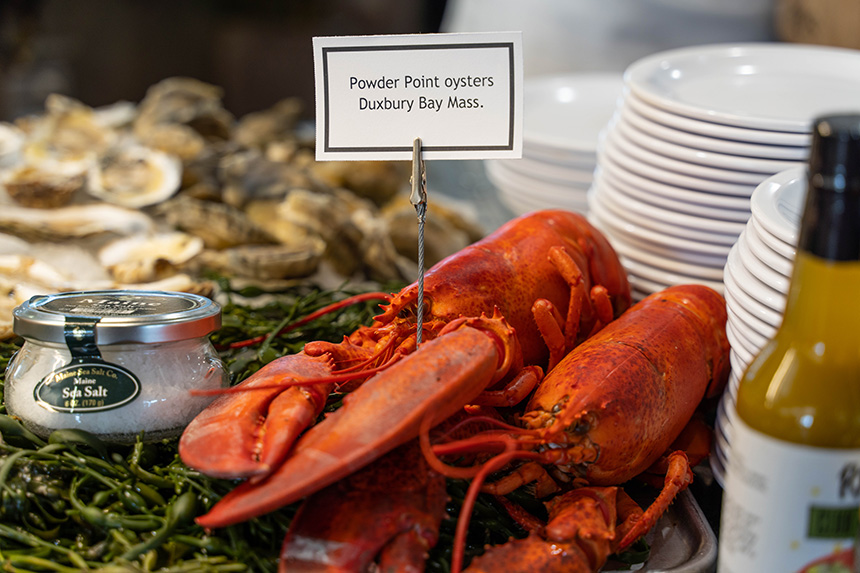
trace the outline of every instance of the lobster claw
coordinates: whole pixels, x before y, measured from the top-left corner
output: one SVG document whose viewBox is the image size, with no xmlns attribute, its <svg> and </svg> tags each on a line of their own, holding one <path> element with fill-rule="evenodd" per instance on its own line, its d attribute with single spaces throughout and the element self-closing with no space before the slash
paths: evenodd
<svg viewBox="0 0 860 573">
<path fill-rule="evenodd" d="M 327 356 L 312 357 L 302 353 L 282 357 L 266 365 L 228 393 L 218 397 L 186 427 L 179 441 L 179 454 L 185 464 L 211 476 L 228 479 L 265 475 L 281 463 L 300 434 L 313 423 L 322 410 L 333 385 L 327 383 L 305 386 L 286 387 L 286 383 L 325 379 L 332 375 L 332 362 Z"/>
<path fill-rule="evenodd" d="M 227 526 L 270 512 L 311 494 L 343 478 L 418 435 L 421 424 L 428 417 L 433 426 L 452 415 L 506 373 L 500 366 L 507 363 L 508 348 L 518 350 L 513 331 L 509 326 L 505 331 L 510 340 L 500 341 L 498 332 L 467 327 L 482 319 L 470 319 L 459 328 L 422 345 L 420 349 L 367 381 L 344 399 L 343 406 L 313 427 L 299 439 L 290 455 L 280 467 L 263 480 L 243 482 L 226 495 L 206 514 L 196 519 L 199 525 L 209 528 Z"/>
<path fill-rule="evenodd" d="M 428 552 L 438 541 L 440 524 L 445 514 L 447 497 L 445 478 L 429 469 L 416 440 L 411 440 L 359 471 L 309 497 L 298 510 L 284 541 L 280 562 L 280 571 L 366 571 L 377 561 L 380 571 L 422 571 Z"/>
</svg>

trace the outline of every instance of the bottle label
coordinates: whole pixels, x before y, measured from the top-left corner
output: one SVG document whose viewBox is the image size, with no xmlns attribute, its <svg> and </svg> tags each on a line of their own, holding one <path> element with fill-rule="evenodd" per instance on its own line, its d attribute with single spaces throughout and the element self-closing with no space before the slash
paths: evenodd
<svg viewBox="0 0 860 573">
<path fill-rule="evenodd" d="M 809 447 L 775 439 L 751 428 L 737 417 L 729 429 L 731 446 L 726 472 L 719 545 L 718 573 L 774 572 L 795 573 L 817 571 L 850 572 L 853 562 L 853 548 L 860 518 L 860 449 L 834 449 Z"/>
</svg>

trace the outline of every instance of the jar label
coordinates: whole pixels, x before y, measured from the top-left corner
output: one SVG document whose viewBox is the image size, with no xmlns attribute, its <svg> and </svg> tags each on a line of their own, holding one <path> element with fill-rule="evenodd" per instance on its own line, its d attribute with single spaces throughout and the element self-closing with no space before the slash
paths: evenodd
<svg viewBox="0 0 860 573">
<path fill-rule="evenodd" d="M 767 571 L 794 572 L 819 570 L 848 571 L 853 558 L 853 546 L 858 530 L 858 513 L 860 509 L 860 449 L 840 449 L 816 448 L 787 442 L 762 434 L 737 417 L 730 427 L 730 450 L 726 473 L 721 524 L 718 565 L 718 573 L 738 573 Z"/>
<path fill-rule="evenodd" d="M 134 400 L 140 392 L 140 383 L 136 376 L 128 370 L 118 365 L 97 361 L 77 362 L 73 362 L 45 376 L 34 388 L 34 396 L 36 403 L 48 410 L 71 413 L 99 412 L 120 407 Z"/>
</svg>

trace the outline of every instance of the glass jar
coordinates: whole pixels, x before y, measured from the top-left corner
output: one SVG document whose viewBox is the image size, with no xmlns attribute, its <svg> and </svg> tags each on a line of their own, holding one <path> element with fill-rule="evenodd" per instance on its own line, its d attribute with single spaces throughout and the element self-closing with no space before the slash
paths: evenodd
<svg viewBox="0 0 860 573">
<path fill-rule="evenodd" d="M 133 443 L 141 432 L 146 442 L 178 436 L 190 420 L 212 401 L 213 397 L 192 395 L 191 390 L 209 390 L 226 386 L 228 381 L 223 364 L 207 336 L 220 328 L 221 310 L 217 303 L 202 296 L 176 292 L 111 290 L 35 296 L 15 309 L 13 316 L 13 329 L 25 342 L 6 367 L 5 400 L 8 413 L 19 418 L 26 427 L 44 438 L 56 429 L 76 428 L 88 431 L 113 443 Z"/>
</svg>

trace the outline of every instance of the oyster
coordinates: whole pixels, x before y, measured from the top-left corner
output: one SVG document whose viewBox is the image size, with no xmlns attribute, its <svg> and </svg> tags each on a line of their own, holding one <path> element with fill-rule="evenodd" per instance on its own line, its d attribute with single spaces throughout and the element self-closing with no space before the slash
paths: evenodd
<svg viewBox="0 0 860 573">
<path fill-rule="evenodd" d="M 138 115 L 134 123 L 134 131 L 139 137 L 155 126 L 169 124 L 187 126 L 207 140 L 230 139 L 235 118 L 222 105 L 223 90 L 219 87 L 189 77 L 172 77 L 152 85 L 147 91 L 138 108 Z"/>
<path fill-rule="evenodd" d="M 84 173 L 99 155 L 115 143 L 119 136 L 115 130 L 102 124 L 93 109 L 74 99 L 57 94 L 51 94 L 46 101 L 47 114 L 31 122 L 21 150 L 25 161 L 55 173 Z"/>
<path fill-rule="evenodd" d="M 432 266 L 447 256 L 460 250 L 483 237 L 485 233 L 482 228 L 459 214 L 455 208 L 435 200 L 428 208 L 428 213 L 425 219 L 424 237 L 425 247 L 424 258 L 426 266 Z M 386 204 L 381 211 L 389 230 L 389 234 L 398 252 L 416 262 L 418 247 L 418 226 L 415 208 L 407 196 L 401 196 Z"/>
<path fill-rule="evenodd" d="M 263 199 L 282 199 L 294 188 L 319 189 L 320 185 L 309 176 L 306 170 L 293 164 L 273 161 L 265 157 L 261 152 L 254 150 L 245 151 L 226 155 L 221 161 L 219 167 L 219 175 L 223 183 L 222 195 L 225 202 L 242 209 L 248 201 Z"/>
<path fill-rule="evenodd" d="M 201 238 L 181 232 L 163 232 L 150 234 L 138 234 L 114 240 L 101 248 L 98 253 L 99 261 L 119 283 L 136 283 L 160 280 L 178 273 L 183 266 L 202 251 L 204 246 Z"/>
<path fill-rule="evenodd" d="M 67 206 L 54 209 L 40 209 L 8 205 L 0 209 L 0 232 L 8 233 L 30 241 L 44 240 L 62 242 L 70 239 L 86 237 L 110 232 L 123 235 L 146 232 L 154 228 L 154 221 L 147 215 L 142 212 L 107 204 L 88 204 Z"/>
<path fill-rule="evenodd" d="M 73 173 L 53 172 L 34 165 L 23 164 L 6 170 L 0 178 L 0 183 L 5 189 L 8 196 L 20 206 L 45 209 L 55 208 L 68 204 L 76 192 L 83 187 L 86 178 L 84 173 Z"/>
<path fill-rule="evenodd" d="M 138 145 L 131 145 L 112 150 L 101 157 L 90 170 L 87 191 L 92 196 L 117 205 L 132 208 L 140 208 L 163 202 L 175 194 L 180 187 L 182 176 L 182 166 L 178 158 L 163 152 Z"/>
<path fill-rule="evenodd" d="M 325 251 L 325 243 L 321 240 L 310 239 L 302 246 L 274 245 L 243 245 L 218 251 L 212 250 L 204 251 L 194 262 L 204 268 L 217 271 L 227 275 L 251 278 L 258 280 L 269 280 L 308 277 L 317 270 Z"/>
<path fill-rule="evenodd" d="M 20 151 L 22 147 L 24 139 L 24 135 L 22 131 L 13 124 L 6 122 L 0 122 L 0 168 L 15 165 L 19 160 Z"/>
<path fill-rule="evenodd" d="M 246 244 L 276 243 L 277 241 L 267 232 L 254 223 L 243 211 L 224 203 L 198 199 L 181 194 L 156 207 L 157 211 L 165 218 L 166 222 L 176 228 L 201 237 L 208 248 L 221 249 Z"/>
<path fill-rule="evenodd" d="M 302 101 L 294 96 L 280 101 L 267 110 L 249 113 L 239 119 L 235 129 L 234 140 L 244 147 L 264 149 L 269 143 L 295 139 L 294 130 L 303 108 Z"/>
</svg>

